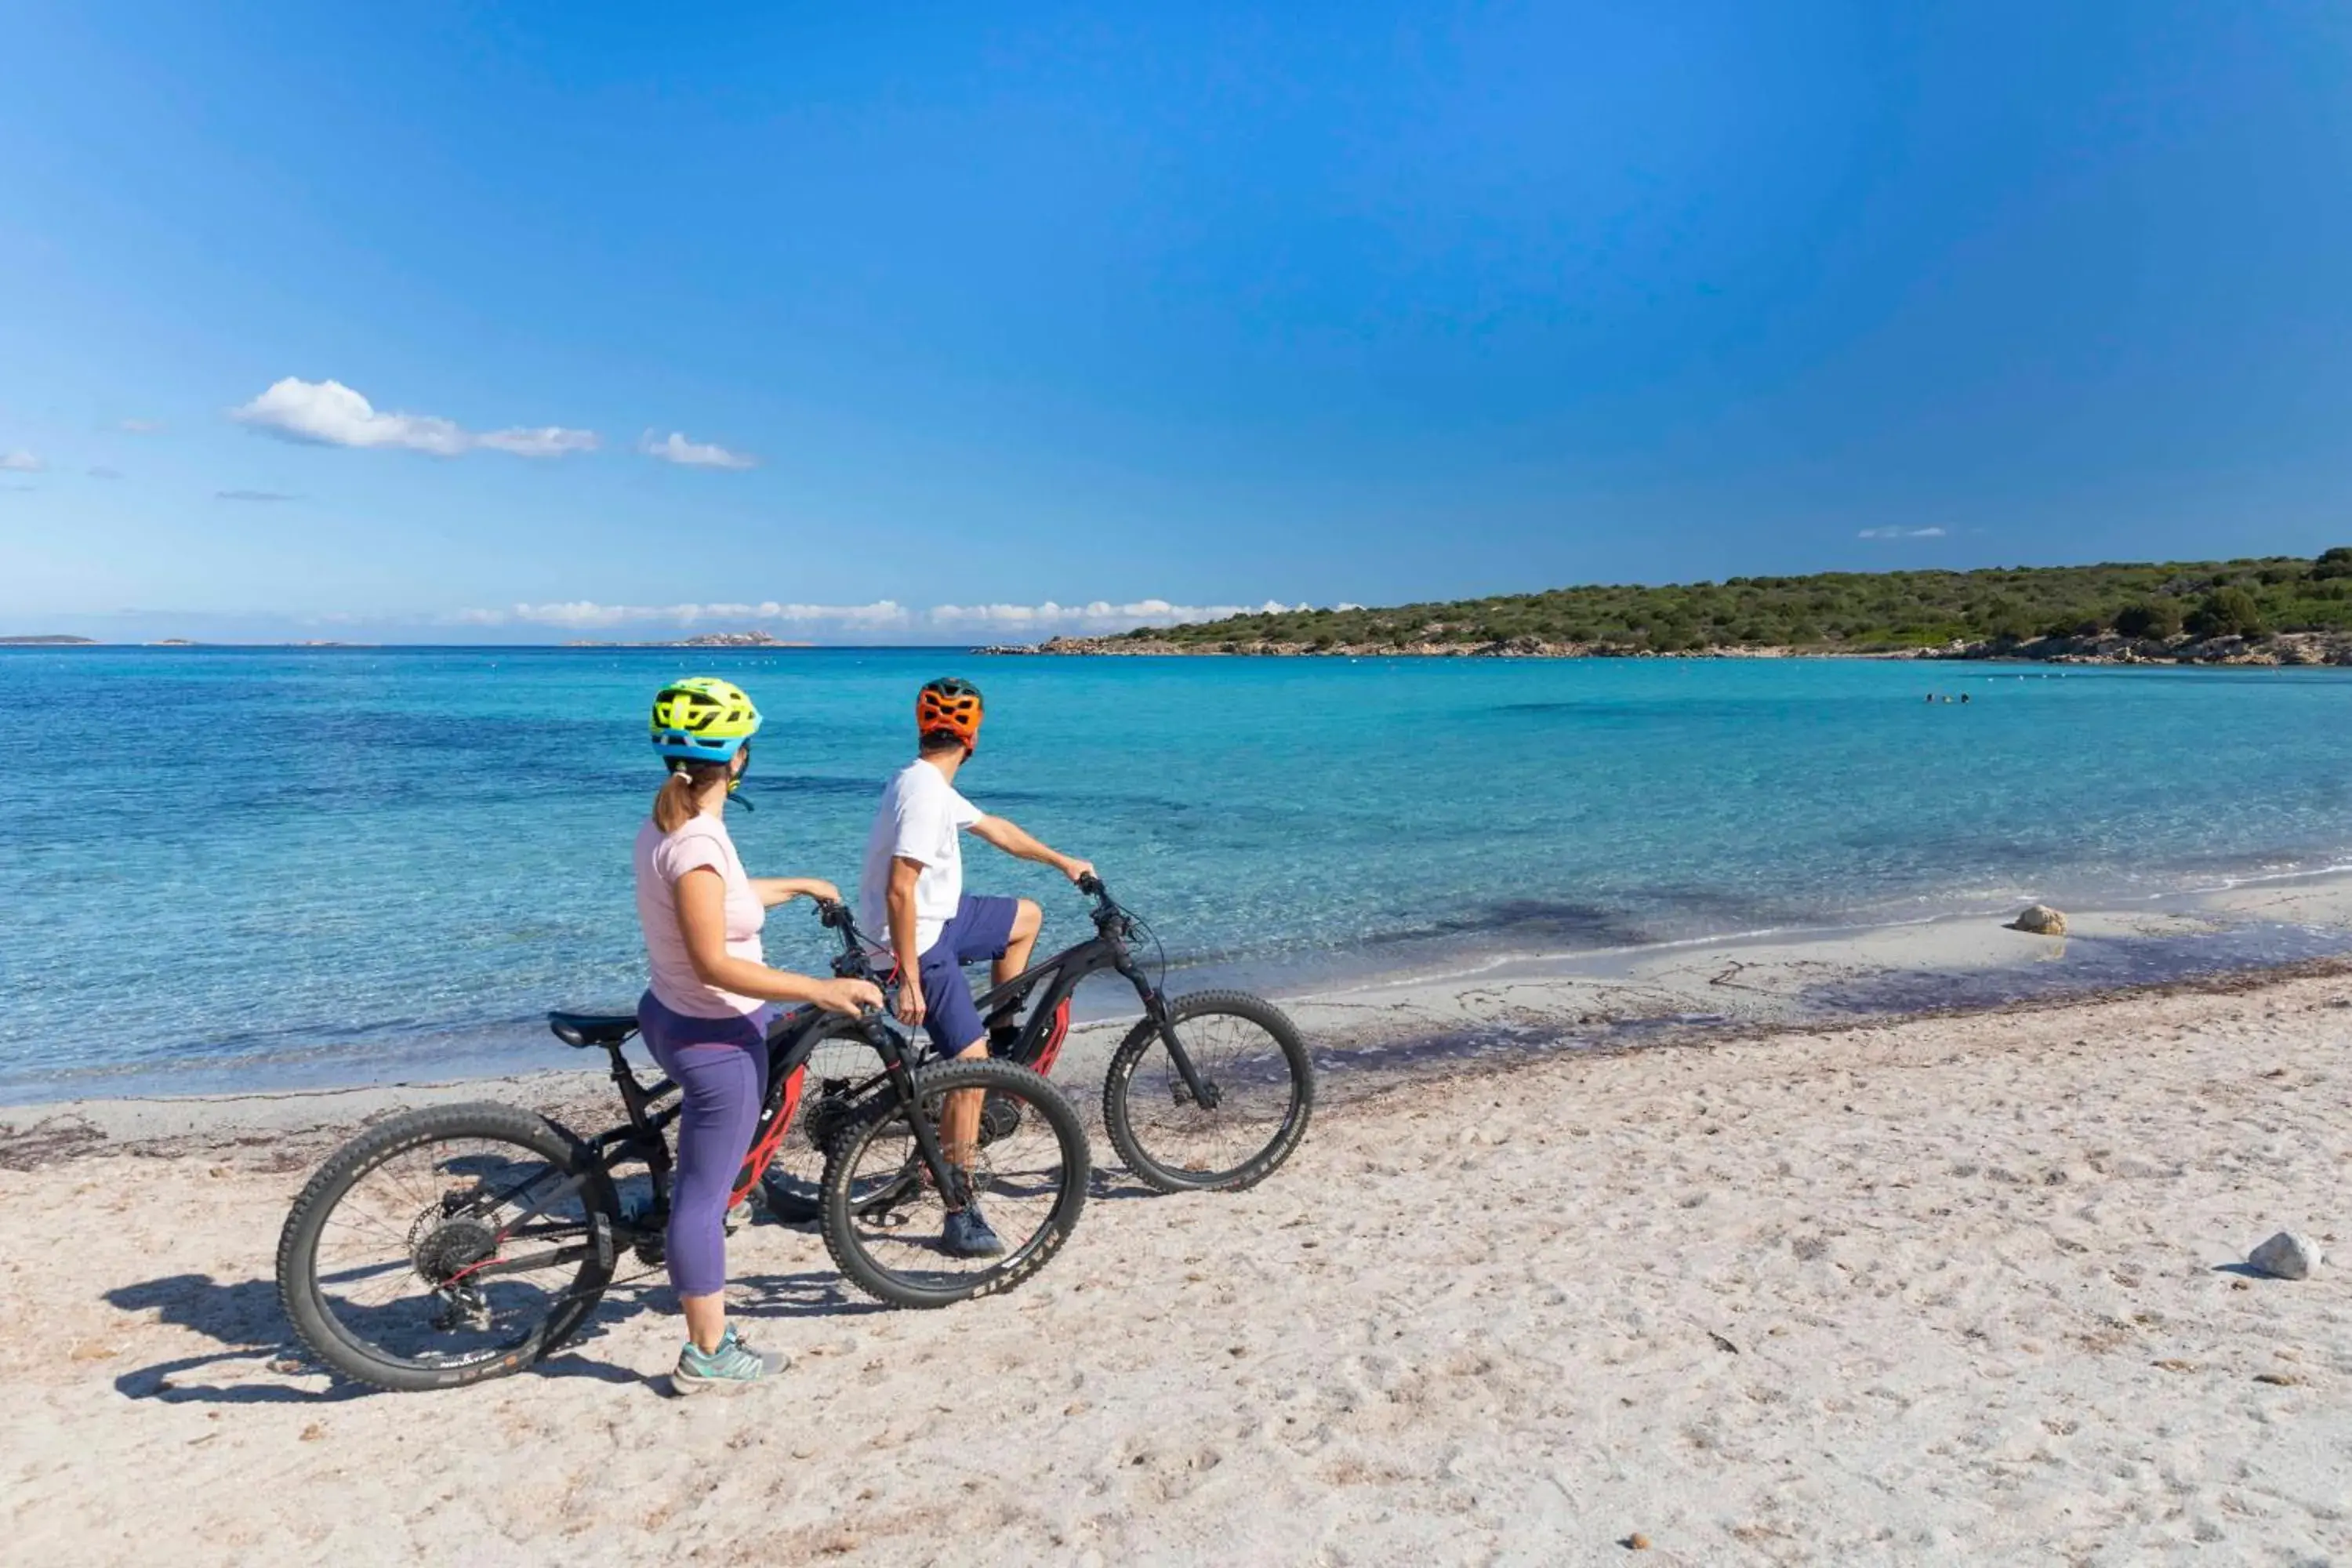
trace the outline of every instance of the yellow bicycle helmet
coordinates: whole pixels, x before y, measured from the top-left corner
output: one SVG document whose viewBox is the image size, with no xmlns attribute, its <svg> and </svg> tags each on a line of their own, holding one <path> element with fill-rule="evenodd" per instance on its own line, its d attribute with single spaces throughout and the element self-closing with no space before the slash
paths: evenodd
<svg viewBox="0 0 2352 1568">
<path fill-rule="evenodd" d="M 732 683 L 718 678 L 694 676 L 665 685 L 653 702 L 648 728 L 654 748 L 667 759 L 697 762 L 727 762 L 761 729 L 761 718 L 747 693 Z"/>
</svg>

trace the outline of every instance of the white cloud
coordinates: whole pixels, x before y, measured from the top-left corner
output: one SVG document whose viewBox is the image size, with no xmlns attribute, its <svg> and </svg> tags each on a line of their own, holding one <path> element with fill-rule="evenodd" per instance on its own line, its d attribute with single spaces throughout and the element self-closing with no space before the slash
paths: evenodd
<svg viewBox="0 0 2352 1568">
<path fill-rule="evenodd" d="M 377 411 L 364 395 L 337 381 L 312 383 L 288 376 L 248 403 L 230 412 L 231 417 L 285 439 L 338 447 L 404 448 L 450 458 L 478 447 L 534 458 L 596 449 L 599 438 L 591 431 L 551 426 L 534 428 L 515 427 L 485 433 L 467 432 L 453 421 L 438 416 Z"/>
<path fill-rule="evenodd" d="M 677 465 L 740 470 L 757 467 L 758 459 L 751 455 L 734 452 L 715 444 L 692 442 L 681 432 L 673 432 L 665 439 L 656 441 L 652 429 L 647 429 L 640 439 L 638 451 Z"/>
<path fill-rule="evenodd" d="M 517 456 L 536 458 L 596 450 L 600 440 L 593 431 L 555 426 L 532 428 L 515 427 L 479 435 L 472 438 L 477 447 Z"/>
<path fill-rule="evenodd" d="M 0 455 L 0 471 L 32 473 L 42 471 L 46 466 L 42 459 L 29 450 L 16 449 Z"/>
<path fill-rule="evenodd" d="M 1232 615 L 1307 608 L 1271 601 L 1259 605 L 1180 605 L 1157 598 L 1122 604 L 1097 601 L 1082 605 L 1038 604 L 944 605 L 919 611 L 888 600 L 865 605 L 837 605 L 768 601 L 758 603 L 691 603 L 665 605 L 607 605 L 590 601 L 518 604 L 504 609 L 469 609 L 454 617 L 462 624 L 484 626 L 523 624 L 583 630 L 642 624 L 681 627 L 713 623 L 730 629 L 777 624 L 849 630 L 956 633 L 985 630 L 1041 636 L 1064 631 L 1115 632 L 1140 626 L 1220 619 Z"/>
<path fill-rule="evenodd" d="M 608 627 L 633 623 L 659 623 L 688 626 L 703 621 L 782 622 L 875 626 L 905 624 L 910 613 L 891 600 L 863 605 L 824 605 L 769 601 L 757 604 L 681 604 L 664 606 L 606 605 L 585 601 L 516 605 L 506 610 L 468 610 L 457 618 L 470 625 L 496 625 L 512 622 L 553 626 L 575 629 Z"/>
<path fill-rule="evenodd" d="M 1948 534 L 1943 527 L 1929 527 L 1907 529 L 1895 526 L 1862 529 L 1856 536 L 1862 539 L 1877 540 L 1943 538 Z"/>
<path fill-rule="evenodd" d="M 1035 605 L 1000 604 L 934 606 L 928 616 L 940 625 L 971 624 L 1010 629 L 1124 629 L 1141 625 L 1165 625 L 1221 619 L 1234 615 L 1255 613 L 1285 613 L 1294 607 L 1272 600 L 1256 606 L 1223 605 L 1178 605 L 1158 598 L 1122 604 L 1097 601 L 1067 606 L 1050 601 Z"/>
</svg>

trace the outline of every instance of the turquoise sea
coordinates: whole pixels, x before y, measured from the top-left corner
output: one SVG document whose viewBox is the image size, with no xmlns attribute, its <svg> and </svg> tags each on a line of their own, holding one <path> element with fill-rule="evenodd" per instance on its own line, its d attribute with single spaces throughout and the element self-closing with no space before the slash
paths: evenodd
<svg viewBox="0 0 2352 1568">
<path fill-rule="evenodd" d="M 631 1005 L 640 986 L 627 847 L 658 776 L 641 726 L 651 691 L 674 674 L 720 673 L 749 687 L 769 717 L 733 831 L 754 872 L 822 874 L 850 886 L 879 782 L 908 755 L 911 691 L 934 673 L 967 674 L 989 695 L 989 728 L 962 786 L 977 802 L 1098 863 L 1124 900 L 1149 916 L 1176 965 L 1283 990 L 1360 975 L 1757 931 L 1874 923 L 2045 900 L 2084 907 L 2352 864 L 2352 671 L 2116 669 L 1849 661 L 1500 661 L 983 658 L 951 650 L 89 648 L 0 650 L 0 1090 L 19 1097 L 347 1079 L 551 1061 L 536 1017 L 549 1005 Z M 1047 874 L 972 847 L 971 885 L 1042 898 L 1052 938 L 1082 934 L 1079 900 Z M 771 958 L 813 966 L 821 948 L 804 904 L 771 919 Z"/>
</svg>

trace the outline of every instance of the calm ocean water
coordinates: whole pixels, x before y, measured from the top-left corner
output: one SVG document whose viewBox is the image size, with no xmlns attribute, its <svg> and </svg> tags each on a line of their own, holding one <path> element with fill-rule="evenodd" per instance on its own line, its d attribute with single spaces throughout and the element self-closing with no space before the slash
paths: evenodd
<svg viewBox="0 0 2352 1568">
<path fill-rule="evenodd" d="M 989 727 L 965 793 L 1100 865 L 1124 900 L 1150 917 L 1177 963 L 1279 988 L 1360 973 L 1765 929 L 1875 922 L 2042 898 L 2087 905 L 2352 862 L 2352 671 L 2075 670 L 1857 662 L 983 659 L 950 650 L 167 649 L 0 650 L 0 707 L 14 739 L 0 762 L 0 1089 L 56 1093 L 329 1079 L 551 1058 L 535 1019 L 549 1005 L 631 1005 L 640 986 L 627 847 L 658 776 L 641 726 L 651 691 L 673 674 L 717 672 L 747 685 L 770 717 L 733 831 L 754 872 L 824 874 L 850 888 L 879 781 L 906 757 L 912 689 L 937 672 L 970 675 L 990 696 Z M 971 883 L 1045 901 L 1049 940 L 1081 934 L 1080 901 L 1047 874 L 973 847 Z M 821 943 L 803 904 L 771 918 L 771 959 L 814 966 Z M 1923 702 L 1929 689 L 1970 694 L 1967 706 Z"/>
</svg>

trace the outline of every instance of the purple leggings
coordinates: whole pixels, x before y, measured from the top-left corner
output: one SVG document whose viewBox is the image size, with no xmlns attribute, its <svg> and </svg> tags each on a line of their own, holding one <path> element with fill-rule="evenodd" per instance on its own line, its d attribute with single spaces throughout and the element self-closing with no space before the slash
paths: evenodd
<svg viewBox="0 0 2352 1568">
<path fill-rule="evenodd" d="M 762 1101 L 769 1058 L 764 1029 L 768 1013 L 728 1018 L 708 1018 L 676 1013 L 647 992 L 640 1000 L 637 1016 L 644 1038 L 659 1067 L 683 1090 L 667 1247 L 669 1278 L 678 1296 L 698 1297 L 719 1293 L 725 1283 L 725 1218 L 731 1189 L 750 1143 Z"/>
</svg>

